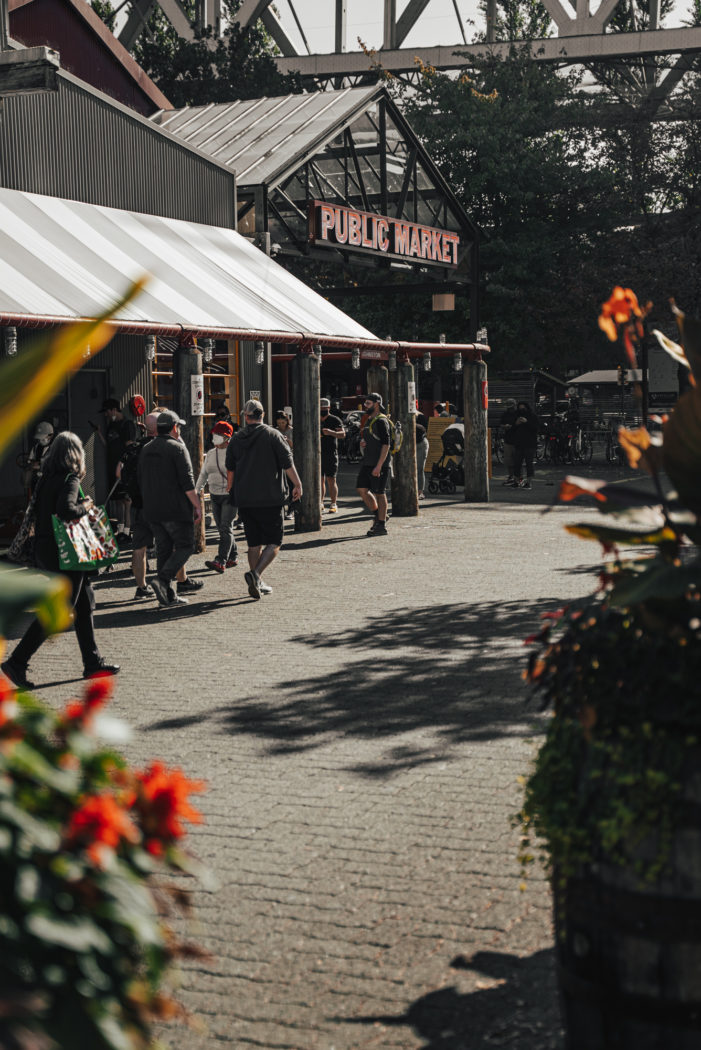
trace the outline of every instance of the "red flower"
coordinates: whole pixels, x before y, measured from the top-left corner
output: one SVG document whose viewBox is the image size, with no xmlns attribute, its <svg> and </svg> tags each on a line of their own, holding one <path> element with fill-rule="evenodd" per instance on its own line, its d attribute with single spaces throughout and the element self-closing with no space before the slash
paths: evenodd
<svg viewBox="0 0 701 1050">
<path fill-rule="evenodd" d="M 111 696 L 114 688 L 114 675 L 99 673 L 90 678 L 86 687 L 84 701 L 74 701 L 68 704 L 63 715 L 64 723 L 85 721 L 104 705 Z"/>
<path fill-rule="evenodd" d="M 103 867 L 105 850 L 115 850 L 121 841 L 138 842 L 140 837 L 138 830 L 124 809 L 119 806 L 113 796 L 108 794 L 85 796 L 77 810 L 72 814 L 67 835 L 69 845 L 81 845 L 86 847 L 86 852 L 97 866 Z"/>
<path fill-rule="evenodd" d="M 180 769 L 169 770 L 160 762 L 153 762 L 147 770 L 137 775 L 139 793 L 135 805 L 144 832 L 146 848 L 154 855 L 161 855 L 164 844 L 170 843 L 184 836 L 183 819 L 192 823 L 203 823 L 203 816 L 190 803 L 188 797 L 192 792 L 204 791 L 206 784 L 202 781 L 188 780 Z"/>
<path fill-rule="evenodd" d="M 0 677 L 0 729 L 13 721 L 15 710 L 16 692 L 8 680 L 4 677 Z"/>
<path fill-rule="evenodd" d="M 598 320 L 599 326 L 606 334 L 611 341 L 616 341 L 618 337 L 618 330 L 619 326 L 630 323 L 634 318 L 641 318 L 643 314 L 635 294 L 632 290 L 616 286 L 613 290 L 609 299 L 601 307 L 601 313 Z"/>
</svg>

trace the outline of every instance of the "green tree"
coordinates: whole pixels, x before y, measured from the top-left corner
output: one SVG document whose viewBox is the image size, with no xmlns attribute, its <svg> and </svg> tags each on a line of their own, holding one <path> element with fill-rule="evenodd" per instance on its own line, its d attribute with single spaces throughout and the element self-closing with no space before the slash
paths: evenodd
<svg viewBox="0 0 701 1050">
<path fill-rule="evenodd" d="M 577 91 L 577 78 L 531 60 L 524 49 L 514 48 L 505 60 L 486 55 L 472 76 L 449 77 L 425 67 L 418 90 L 402 94 L 406 114 L 470 215 L 484 232 L 481 260 L 484 287 L 481 312 L 502 367 L 545 366 L 557 372 L 586 365 L 603 345 L 593 326 L 581 324 L 573 340 L 573 326 L 591 314 L 591 304 L 606 296 L 609 274 L 601 275 L 610 253 L 604 241 L 619 221 L 615 179 L 600 162 L 595 131 L 588 125 L 586 103 Z"/>
<path fill-rule="evenodd" d="M 223 11 L 226 28 L 221 38 L 214 40 L 212 27 L 196 31 L 195 39 L 189 42 L 178 35 L 159 7 L 154 7 L 146 23 L 145 29 L 133 48 L 133 56 L 175 107 L 289 94 L 301 91 L 299 77 L 295 74 L 283 75 L 278 72 L 274 59 L 277 52 L 274 43 L 259 22 L 243 31 L 231 22 L 241 4 L 241 0 L 224 0 Z M 93 0 L 92 6 L 111 29 L 115 15 L 109 0 Z M 190 1 L 186 6 L 195 22 L 194 2 Z"/>
</svg>

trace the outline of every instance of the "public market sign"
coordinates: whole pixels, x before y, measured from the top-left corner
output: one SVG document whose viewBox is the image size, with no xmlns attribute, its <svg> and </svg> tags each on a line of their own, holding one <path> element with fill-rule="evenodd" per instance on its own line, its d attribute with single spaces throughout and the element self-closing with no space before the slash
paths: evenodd
<svg viewBox="0 0 701 1050">
<path fill-rule="evenodd" d="M 313 200 L 309 206 L 309 241 L 316 246 L 325 246 L 390 256 L 445 267 L 457 268 L 460 237 L 456 232 L 431 227 L 386 216 L 355 210 L 344 206 Z"/>
</svg>

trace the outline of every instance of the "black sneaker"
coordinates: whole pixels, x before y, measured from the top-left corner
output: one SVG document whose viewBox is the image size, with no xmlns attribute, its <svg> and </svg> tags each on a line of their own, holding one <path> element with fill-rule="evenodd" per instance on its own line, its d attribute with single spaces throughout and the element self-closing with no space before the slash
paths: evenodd
<svg viewBox="0 0 701 1050">
<path fill-rule="evenodd" d="M 111 664 L 102 659 L 98 663 L 85 668 L 83 674 L 85 680 L 97 675 L 115 675 L 119 673 L 120 669 L 120 665 L 115 664 Z"/>
<path fill-rule="evenodd" d="M 204 580 L 191 578 L 187 577 L 185 581 L 177 583 L 177 593 L 192 591 L 196 591 L 202 588 L 204 584 Z"/>
<path fill-rule="evenodd" d="M 249 571 L 244 574 L 244 579 L 248 586 L 248 591 L 250 596 L 255 599 L 260 599 L 262 595 L 259 578 L 256 573 L 252 571 Z"/>
<path fill-rule="evenodd" d="M 158 577 L 154 577 L 151 581 L 151 586 L 160 606 L 163 607 L 167 607 L 170 603 L 171 597 L 168 586 L 163 580 Z"/>
<path fill-rule="evenodd" d="M 145 587 L 141 587 L 137 586 L 134 596 L 134 600 L 138 600 L 155 597 L 154 592 L 152 587 L 147 583 Z"/>
<path fill-rule="evenodd" d="M 370 537 L 380 536 L 384 536 L 388 534 L 386 524 L 385 522 L 378 519 L 368 531 L 366 535 Z"/>
<path fill-rule="evenodd" d="M 35 688 L 35 684 L 26 677 L 27 668 L 15 663 L 11 657 L 0 665 L 0 668 L 4 674 L 17 688 L 30 690 Z"/>
</svg>

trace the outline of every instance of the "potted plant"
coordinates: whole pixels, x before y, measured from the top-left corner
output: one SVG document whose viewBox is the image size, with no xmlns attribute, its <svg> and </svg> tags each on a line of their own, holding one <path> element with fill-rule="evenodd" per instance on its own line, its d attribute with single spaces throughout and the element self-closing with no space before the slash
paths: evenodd
<svg viewBox="0 0 701 1050">
<path fill-rule="evenodd" d="M 552 872 L 560 988 L 569 1050 L 701 1048 L 701 576 L 701 520 L 701 324 L 676 312 L 683 346 L 653 332 L 665 348 L 690 369 L 690 384 L 657 437 L 642 428 L 618 432 L 631 464 L 648 471 L 648 485 L 627 487 L 568 477 L 558 493 L 561 502 L 587 495 L 595 500 L 604 520 L 570 525 L 569 532 L 602 542 L 606 556 L 595 594 L 547 616 L 543 628 L 528 641 L 535 645 L 525 676 L 552 717 L 526 786 L 522 813 L 522 863 L 531 864 L 536 839 Z M 632 368 L 646 330 L 649 307 L 641 308 L 632 292 L 618 288 L 602 309 L 600 324 L 611 338 L 621 340 Z"/>
</svg>

